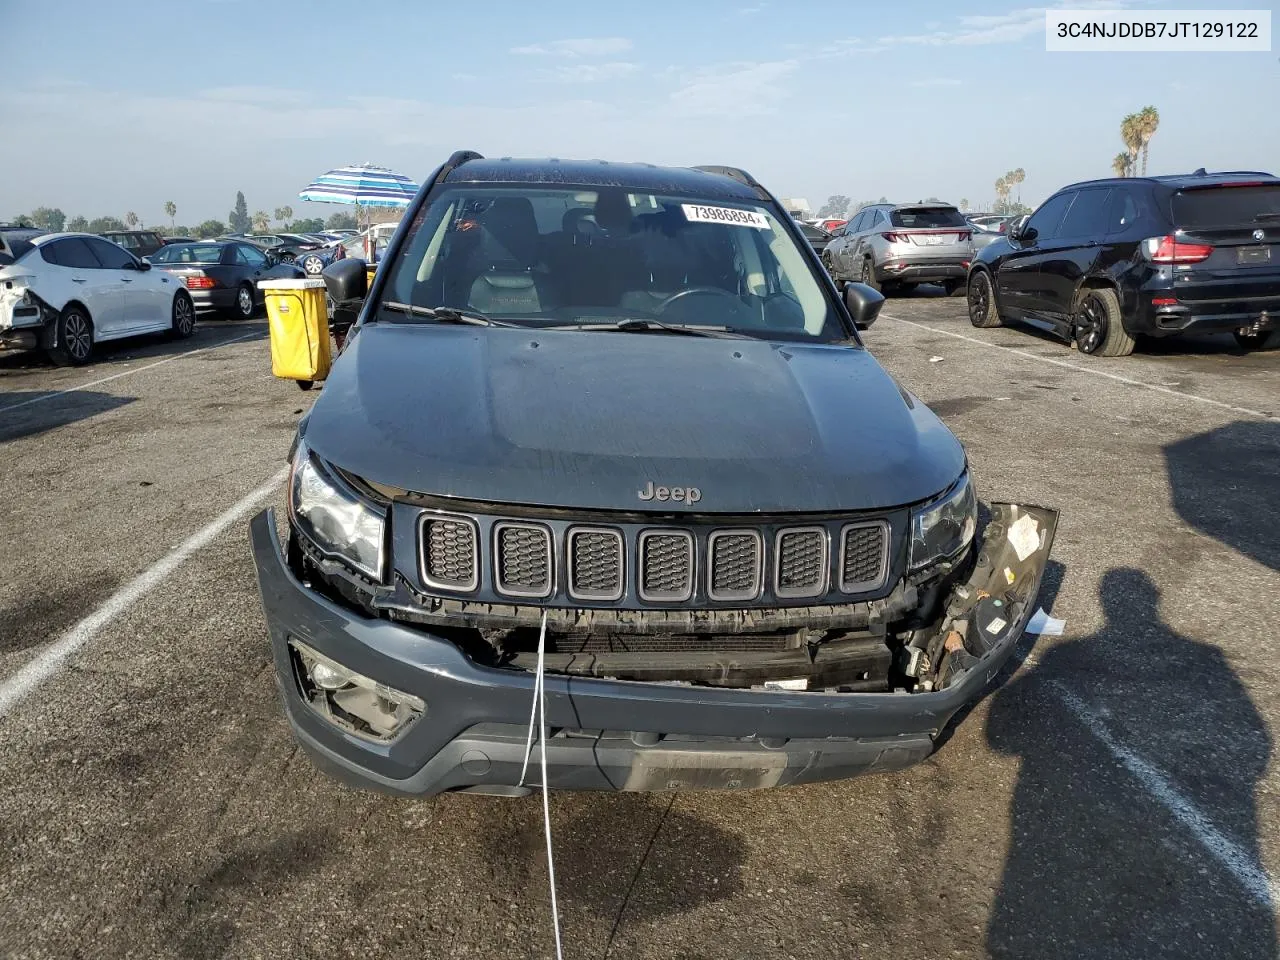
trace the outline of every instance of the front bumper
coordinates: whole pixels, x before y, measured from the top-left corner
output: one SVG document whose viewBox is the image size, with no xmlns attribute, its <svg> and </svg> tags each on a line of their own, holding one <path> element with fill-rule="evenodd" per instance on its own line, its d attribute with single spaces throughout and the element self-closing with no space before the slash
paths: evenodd
<svg viewBox="0 0 1280 960">
<path fill-rule="evenodd" d="M 938 733 L 961 707 L 978 697 L 1009 656 L 1033 609 L 1056 527 L 1057 514 L 1043 508 L 991 506 L 1000 523 L 989 524 L 973 577 L 960 590 L 1006 598 L 1006 619 L 979 624 L 981 607 L 971 611 L 970 635 L 980 635 L 986 649 L 937 692 L 843 694 L 757 691 L 547 675 L 545 689 L 548 738 L 548 785 L 553 788 L 640 791 L 768 787 L 834 779 L 904 768 L 928 756 Z M 321 768 L 349 783 L 390 793 L 420 795 L 456 789 L 517 793 L 535 678 L 530 672 L 481 666 L 445 638 L 385 620 L 363 617 L 318 595 L 297 579 L 282 554 L 272 510 L 252 519 L 251 540 L 281 696 L 296 739 Z M 390 743 L 376 743 L 335 727 L 307 704 L 298 687 L 288 643 L 291 636 L 356 672 L 424 700 L 426 713 Z M 1022 561 L 1004 536 L 1010 509 L 1033 515 L 1042 534 L 1040 545 Z"/>
</svg>

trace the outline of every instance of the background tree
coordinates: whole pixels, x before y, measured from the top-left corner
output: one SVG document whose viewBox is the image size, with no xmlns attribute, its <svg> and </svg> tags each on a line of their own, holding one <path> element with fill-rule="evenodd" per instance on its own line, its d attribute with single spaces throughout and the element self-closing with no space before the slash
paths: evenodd
<svg viewBox="0 0 1280 960">
<path fill-rule="evenodd" d="M 1011 184 L 1018 187 L 1017 198 L 1018 205 L 1021 206 L 1020 191 L 1020 185 L 1025 181 L 1025 172 L 1023 168 L 1019 167 L 1010 173 Z"/>
<path fill-rule="evenodd" d="M 195 229 L 195 235 L 203 239 L 216 237 L 224 234 L 228 232 L 225 225 L 221 222 L 216 220 L 207 220 L 199 224 Z"/>
<path fill-rule="evenodd" d="M 88 232 L 89 221 L 84 216 L 76 216 L 69 219 L 65 226 L 66 230 L 74 232 Z"/>
<path fill-rule="evenodd" d="M 851 202 L 850 198 L 844 195 L 831 195 L 815 214 L 820 219 L 845 217 Z"/>
<path fill-rule="evenodd" d="M 125 222 L 131 230 L 137 227 L 139 223 L 139 217 L 134 211 L 128 211 L 125 216 Z"/>
<path fill-rule="evenodd" d="M 266 211 L 259 210 L 254 213 L 252 219 L 252 226 L 255 233 L 265 233 L 269 230 L 271 221 L 269 216 Z"/>
<path fill-rule="evenodd" d="M 107 216 L 93 219 L 88 223 L 86 232 L 95 233 L 101 233 L 111 231 L 119 231 L 127 229 L 126 225 L 119 217 Z"/>
<path fill-rule="evenodd" d="M 963 197 L 960 201 L 960 208 L 962 212 L 969 210 L 969 200 Z"/>
<path fill-rule="evenodd" d="M 301 219 L 293 221 L 287 225 L 286 229 L 290 232 L 306 234 L 311 233 L 318 233 L 324 231 L 325 227 L 325 221 L 321 218 L 315 218 Z"/>
<path fill-rule="evenodd" d="M 22 214 L 14 218 L 14 226 L 30 228 L 36 226 L 30 215 Z"/>
<path fill-rule="evenodd" d="M 1147 176 L 1149 143 L 1157 131 L 1159 124 L 1159 112 L 1153 105 L 1148 105 L 1137 114 L 1138 132 L 1141 148 L 1141 175 Z"/>
<path fill-rule="evenodd" d="M 355 216 L 348 212 L 343 211 L 334 213 L 328 217 L 325 223 L 325 229 L 357 229 L 357 222 Z"/>
<path fill-rule="evenodd" d="M 292 218 L 293 212 L 290 206 L 286 206 L 278 207 L 274 209 L 275 220 L 284 225 Z"/>
<path fill-rule="evenodd" d="M 1137 113 L 1128 115 L 1122 120 L 1120 131 L 1122 140 L 1125 146 L 1128 162 L 1125 176 L 1134 176 L 1137 172 L 1137 159 L 1141 150 L 1142 138 L 1142 124 Z"/>
<path fill-rule="evenodd" d="M 1006 176 L 1002 176 L 996 180 L 994 185 L 997 198 L 995 208 L 995 213 L 1003 213 L 1007 205 L 1007 200 L 1010 190 L 1010 184 Z"/>
<path fill-rule="evenodd" d="M 1125 152 L 1120 152 L 1113 158 L 1111 166 L 1116 176 L 1123 177 L 1127 175 L 1129 157 Z"/>
<path fill-rule="evenodd" d="M 30 214 L 30 218 L 36 227 L 51 232 L 60 232 L 65 229 L 66 217 L 63 211 L 58 208 L 51 208 L 42 206 L 37 208 Z"/>
<path fill-rule="evenodd" d="M 171 229 L 174 227 L 177 209 L 176 204 L 172 201 L 165 201 L 163 210 L 164 208 L 165 215 L 169 216 L 171 221 Z"/>
<path fill-rule="evenodd" d="M 243 233 L 249 230 L 251 222 L 243 192 L 237 191 L 234 208 L 228 219 L 229 233 Z"/>
</svg>

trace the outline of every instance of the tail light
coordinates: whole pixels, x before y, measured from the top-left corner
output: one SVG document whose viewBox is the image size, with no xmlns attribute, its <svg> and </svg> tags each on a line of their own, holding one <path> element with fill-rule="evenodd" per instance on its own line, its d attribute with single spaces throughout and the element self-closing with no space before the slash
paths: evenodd
<svg viewBox="0 0 1280 960">
<path fill-rule="evenodd" d="M 880 234 L 888 243 L 909 243 L 909 234 L 903 233 L 888 232 Z"/>
<path fill-rule="evenodd" d="M 1159 297 L 1155 298 L 1152 298 L 1152 306 L 1173 306 L 1178 304 L 1178 300 L 1176 298 L 1164 297 Z"/>
<path fill-rule="evenodd" d="M 1143 249 L 1148 259 L 1156 263 L 1185 264 L 1202 262 L 1212 255 L 1214 246 L 1206 244 L 1179 242 L 1172 234 L 1157 238 L 1149 238 L 1144 241 Z"/>
<path fill-rule="evenodd" d="M 185 285 L 190 289 L 212 289 L 217 285 L 215 280 L 211 277 L 204 275 L 193 276 L 184 277 Z"/>
</svg>

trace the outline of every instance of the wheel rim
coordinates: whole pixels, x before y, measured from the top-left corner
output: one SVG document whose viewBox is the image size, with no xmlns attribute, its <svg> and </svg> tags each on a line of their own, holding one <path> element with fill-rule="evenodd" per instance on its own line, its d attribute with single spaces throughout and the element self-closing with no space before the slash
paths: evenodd
<svg viewBox="0 0 1280 960">
<path fill-rule="evenodd" d="M 238 305 L 239 311 L 243 316 L 248 317 L 252 315 L 253 309 L 253 301 L 251 291 L 242 287 L 239 292 L 238 297 Z"/>
<path fill-rule="evenodd" d="M 179 333 L 186 335 L 193 331 L 195 321 L 193 304 L 184 296 L 179 296 L 175 302 L 174 313 L 175 326 Z"/>
<path fill-rule="evenodd" d="M 1077 341 L 1082 351 L 1086 353 L 1092 353 L 1096 351 L 1106 337 L 1107 320 L 1101 306 L 1095 297 L 1091 296 L 1086 299 L 1077 319 Z"/>
<path fill-rule="evenodd" d="M 77 312 L 68 313 L 64 323 L 65 348 L 72 357 L 78 360 L 86 359 L 90 353 L 92 340 L 90 328 L 87 319 Z"/>
<path fill-rule="evenodd" d="M 969 291 L 970 319 L 979 320 L 985 319 L 989 305 L 989 283 L 984 275 L 980 274 L 970 286 Z"/>
<path fill-rule="evenodd" d="M 318 258 L 313 258 L 308 259 L 305 263 L 305 272 L 312 275 L 319 274 L 324 266 Z"/>
</svg>

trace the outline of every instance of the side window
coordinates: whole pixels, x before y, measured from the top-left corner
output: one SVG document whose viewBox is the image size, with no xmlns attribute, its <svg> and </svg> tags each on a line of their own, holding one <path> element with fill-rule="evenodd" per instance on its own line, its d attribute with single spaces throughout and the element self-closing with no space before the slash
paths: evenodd
<svg viewBox="0 0 1280 960">
<path fill-rule="evenodd" d="M 868 229 L 882 225 L 887 221 L 887 215 L 885 209 L 877 209 L 872 212 L 872 216 L 867 225 Z"/>
<path fill-rule="evenodd" d="M 75 237 L 58 241 L 56 254 L 59 265 L 80 269 L 99 269 L 101 264 L 86 239 Z M 93 238 L 96 242 L 106 246 L 110 246 L 109 242 Z"/>
<path fill-rule="evenodd" d="M 1056 237 L 1059 224 L 1076 194 L 1072 193 L 1065 193 L 1052 197 L 1047 201 L 1035 212 L 1027 223 L 1027 227 L 1036 231 L 1036 240 L 1040 241 Z"/>
<path fill-rule="evenodd" d="M 267 261 L 265 255 L 255 248 L 244 245 L 237 245 L 237 261 L 256 268 L 267 266 Z"/>
<path fill-rule="evenodd" d="M 871 212 L 864 210 L 857 215 L 852 223 L 849 227 L 848 232 L 854 234 L 861 232 L 865 227 L 869 220 Z"/>
<path fill-rule="evenodd" d="M 57 241 L 45 244 L 40 247 L 40 255 L 45 262 L 55 265 L 62 265 L 61 254 L 61 246 L 68 241 Z"/>
<path fill-rule="evenodd" d="M 89 245 L 93 254 L 105 269 L 131 269 L 136 267 L 136 260 L 129 252 L 107 241 L 97 238 L 88 238 L 82 242 Z"/>
<path fill-rule="evenodd" d="M 1099 238 L 1104 235 L 1110 189 L 1090 189 L 1080 191 L 1067 213 L 1058 231 L 1058 238 L 1072 240 L 1094 238 Z"/>
<path fill-rule="evenodd" d="M 1111 196 L 1107 216 L 1107 235 L 1114 235 L 1127 232 L 1140 217 L 1140 207 L 1132 190 L 1121 188 L 1116 188 L 1111 191 Z"/>
</svg>

